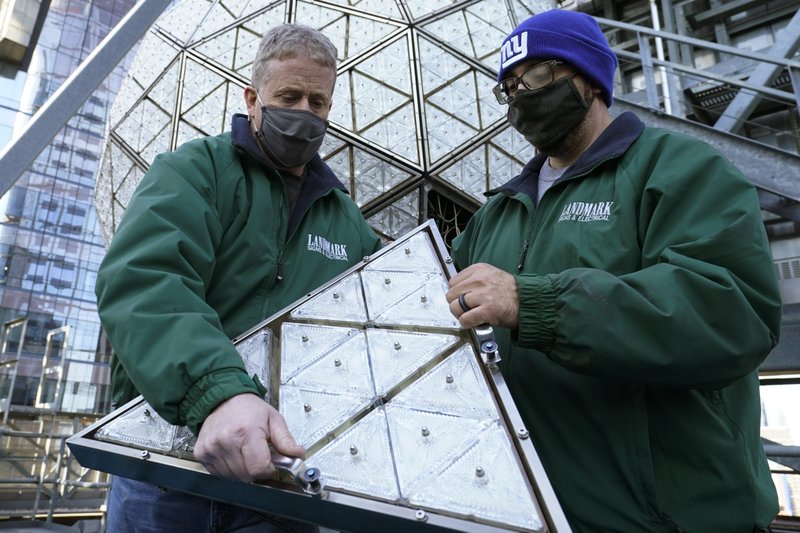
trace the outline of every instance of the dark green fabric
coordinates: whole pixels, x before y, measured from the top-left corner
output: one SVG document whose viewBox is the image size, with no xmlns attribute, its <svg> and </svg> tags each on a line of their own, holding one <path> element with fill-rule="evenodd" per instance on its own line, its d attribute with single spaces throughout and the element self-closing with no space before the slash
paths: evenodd
<svg viewBox="0 0 800 533">
<path fill-rule="evenodd" d="M 592 147 L 594 164 L 570 170 L 534 205 L 524 182 L 489 199 L 454 242 L 452 254 L 459 267 L 479 262 L 491 263 L 517 276 L 521 304 L 518 331 L 496 328 L 503 373 L 572 527 L 577 531 L 622 531 L 747 532 L 768 525 L 777 511 L 777 499 L 759 439 L 760 407 L 756 369 L 777 341 L 781 311 L 780 296 L 755 190 L 721 155 L 700 141 L 659 129 L 646 129 L 625 149 L 604 153 L 603 143 L 620 145 L 612 132 Z M 624 138 L 632 120 L 630 115 L 610 129 Z M 516 268 L 523 255 L 523 269 Z"/>
<path fill-rule="evenodd" d="M 169 423 L 187 425 L 196 432 L 209 412 L 219 403 L 239 393 L 259 393 L 259 387 L 245 372 L 242 361 L 230 340 L 376 251 L 381 243 L 346 192 L 332 186 L 313 200 L 287 241 L 288 214 L 284 183 L 275 171 L 232 145 L 229 134 L 192 141 L 174 152 L 158 156 L 132 198 L 100 268 L 96 287 L 99 313 L 119 362 L 114 362 L 113 399 L 117 404 L 128 400 L 140 392 Z M 333 249 L 310 245 L 314 242 L 342 245 Z M 317 158 L 318 172 L 331 171 Z"/>
</svg>

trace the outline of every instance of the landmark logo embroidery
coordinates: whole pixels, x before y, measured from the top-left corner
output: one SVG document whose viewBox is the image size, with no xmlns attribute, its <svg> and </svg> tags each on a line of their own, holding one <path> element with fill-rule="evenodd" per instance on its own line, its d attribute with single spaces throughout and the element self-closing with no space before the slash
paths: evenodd
<svg viewBox="0 0 800 533">
<path fill-rule="evenodd" d="M 608 202 L 572 202 L 565 205 L 559 218 L 558 222 L 567 221 L 587 222 L 602 221 L 608 221 L 612 211 L 614 202 L 610 201 Z"/>
<path fill-rule="evenodd" d="M 323 237 L 315 235 L 308 234 L 308 241 L 307 250 L 323 254 L 326 257 L 334 260 L 347 261 L 348 257 L 346 249 L 347 245 L 345 244 L 332 243 Z"/>
<path fill-rule="evenodd" d="M 502 69 L 526 57 L 528 52 L 527 47 L 527 30 L 518 35 L 512 37 L 502 45 L 501 52 L 501 57 Z"/>
</svg>

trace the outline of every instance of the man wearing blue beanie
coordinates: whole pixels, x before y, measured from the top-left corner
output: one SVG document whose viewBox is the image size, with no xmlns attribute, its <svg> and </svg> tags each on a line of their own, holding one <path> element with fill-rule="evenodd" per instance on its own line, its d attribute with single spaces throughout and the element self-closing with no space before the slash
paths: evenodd
<svg viewBox="0 0 800 533">
<path fill-rule="evenodd" d="M 610 117 L 617 60 L 596 21 L 586 14 L 555 10 L 538 14 L 522 22 L 501 44 L 496 98 L 508 107 L 507 119 L 538 151 L 518 176 L 487 194 L 488 200 L 454 241 L 452 255 L 462 272 L 452 278 L 447 296 L 451 310 L 465 329 L 484 323 L 493 325 L 500 349 L 502 371 L 573 531 L 646 532 L 765 532 L 777 512 L 777 497 L 760 440 L 760 407 L 757 368 L 777 341 L 781 314 L 781 299 L 755 189 L 742 174 L 709 145 L 682 134 L 645 126 L 632 112 Z"/>
</svg>

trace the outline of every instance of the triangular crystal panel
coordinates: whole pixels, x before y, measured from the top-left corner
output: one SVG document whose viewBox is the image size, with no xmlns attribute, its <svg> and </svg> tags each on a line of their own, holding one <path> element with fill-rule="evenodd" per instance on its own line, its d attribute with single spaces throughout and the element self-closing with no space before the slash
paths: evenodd
<svg viewBox="0 0 800 533">
<path fill-rule="evenodd" d="M 389 430 L 398 471 L 398 479 L 402 495 L 407 497 L 412 494 L 410 490 L 416 482 L 426 485 L 431 476 L 436 475 L 445 461 L 452 461 L 454 457 L 460 455 L 474 436 L 486 428 L 489 422 L 445 414 L 414 410 L 389 403 L 385 409 L 389 426 Z"/>
<path fill-rule="evenodd" d="M 257 333 L 243 340 L 237 345 L 237 349 L 244 362 L 247 373 L 258 378 L 259 382 L 267 388 L 266 398 L 271 397 L 270 382 L 270 362 L 275 360 L 271 357 L 272 353 L 272 346 L 273 334 L 270 329 L 265 328 Z"/>
<path fill-rule="evenodd" d="M 383 83 L 354 71 L 352 78 L 354 101 L 358 103 L 356 117 L 356 129 L 363 130 L 410 101 L 409 96 L 395 90 Z"/>
<path fill-rule="evenodd" d="M 376 392 L 377 396 L 383 396 L 392 388 L 416 372 L 424 365 L 458 341 L 458 337 L 453 335 L 392 330 L 368 329 L 367 334 L 371 364 L 373 373 Z"/>
<path fill-rule="evenodd" d="M 322 439 L 342 423 L 367 408 L 371 404 L 372 396 L 358 396 L 346 394 L 336 394 L 324 391 L 310 390 L 285 384 L 280 390 L 280 411 L 287 423 L 289 429 L 298 444 L 307 448 Z"/>
<path fill-rule="evenodd" d="M 394 470 L 394 465 L 390 447 L 386 417 L 383 409 L 376 409 L 305 462 L 308 466 L 318 468 L 325 473 L 326 482 L 343 490 L 391 501 L 397 501 L 400 497 Z"/>
<path fill-rule="evenodd" d="M 360 333 L 350 337 L 320 358 L 315 361 L 287 381 L 288 385 L 316 390 L 333 390 L 360 396 L 371 396 L 375 394 L 370 370 L 365 333 Z"/>
<path fill-rule="evenodd" d="M 474 351 L 471 345 L 465 345 L 395 397 L 393 403 L 411 408 L 478 419 L 488 419 L 495 420 L 499 418 L 499 414 L 480 370 L 477 365 Z"/>
<path fill-rule="evenodd" d="M 498 423 L 493 425 L 477 435 L 461 453 L 454 454 L 451 460 L 425 480 L 420 480 L 409 495 L 409 501 L 414 505 L 443 509 L 469 516 L 475 516 L 497 523 L 505 523 L 525 529 L 539 529 L 543 526 L 537 516 L 534 496 L 521 474 L 508 438 Z"/>
<path fill-rule="evenodd" d="M 394 306 L 398 305 L 411 294 L 419 290 L 432 279 L 438 277 L 436 274 L 421 272 L 362 271 L 362 277 L 369 319 L 375 320 Z"/>
<path fill-rule="evenodd" d="M 411 230 L 416 226 L 419 214 L 421 196 L 419 190 L 415 189 L 405 195 L 369 218 L 368 221 L 373 227 L 393 238 L 399 237 Z"/>
<path fill-rule="evenodd" d="M 290 313 L 293 318 L 315 319 L 328 319 L 359 323 L 367 320 L 366 309 L 363 299 L 360 278 L 358 274 L 354 273 L 328 288 L 294 310 Z"/>
<path fill-rule="evenodd" d="M 175 450 L 180 450 L 182 446 L 188 449 L 187 444 L 193 445 L 194 439 L 188 428 L 171 425 L 156 414 L 155 410 L 147 403 L 143 402 L 125 417 L 119 418 L 97 431 L 97 438 L 101 440 L 120 441 L 142 447 L 149 450 L 154 450 L 169 453 Z"/>
<path fill-rule="evenodd" d="M 426 274 L 424 284 L 414 290 L 379 314 L 373 319 L 376 324 L 385 326 L 398 325 L 409 325 L 417 323 L 421 323 L 429 326 L 456 329 L 460 328 L 457 320 L 451 313 L 445 295 L 447 288 L 447 280 L 442 274 Z"/>
<path fill-rule="evenodd" d="M 170 118 L 167 113 L 148 99 L 143 99 L 122 122 L 117 129 L 119 136 L 129 147 L 138 152 L 145 152 L 149 146 L 157 145 L 157 150 L 165 150 L 168 146 L 156 141 L 165 131 L 167 135 L 171 132 Z"/>
<path fill-rule="evenodd" d="M 282 326 L 281 333 L 281 382 L 285 383 L 307 367 L 351 337 L 359 333 L 358 329 L 318 325 L 302 323 L 285 322 Z"/>
<path fill-rule="evenodd" d="M 233 340 L 249 374 L 269 387 L 267 398 L 278 410 L 294 438 L 306 451 L 303 461 L 291 475 L 304 492 L 302 501 L 278 510 L 269 506 L 276 502 L 260 490 L 288 490 L 285 485 L 231 482 L 215 487 L 216 479 L 193 465 L 192 470 L 203 479 L 191 479 L 188 491 L 269 512 L 278 512 L 343 531 L 426 531 L 429 525 L 438 531 L 550 533 L 569 529 L 496 364 L 497 353 L 479 353 L 487 332 L 461 330 L 446 303 L 447 279 L 455 274 L 432 221 L 370 256 L 349 271 Z M 148 458 L 158 454 L 157 466 L 169 462 L 165 457 L 193 460 L 194 439 L 187 428 L 168 425 L 141 399 L 125 406 L 95 433 L 104 446 L 118 445 L 127 449 L 122 459 L 113 454 L 108 471 L 137 456 L 136 465 L 126 465 L 122 475 L 147 471 Z M 186 491 L 181 478 L 155 473 L 142 480 Z M 320 482 L 313 491 L 299 481 L 312 475 Z M 282 491 L 279 502 L 289 502 Z M 145 451 L 131 454 L 130 447 Z"/>
<path fill-rule="evenodd" d="M 352 6 L 360 11 L 369 14 L 379 14 L 397 20 L 403 20 L 403 16 L 396 3 L 383 0 L 334 0 L 333 3 L 346 6 Z"/>
<path fill-rule="evenodd" d="M 416 234 L 405 241 L 403 246 L 399 246 L 375 259 L 364 267 L 363 272 L 384 271 L 415 272 L 415 273 L 428 272 L 441 273 L 441 265 L 429 239 L 423 234 Z"/>
</svg>

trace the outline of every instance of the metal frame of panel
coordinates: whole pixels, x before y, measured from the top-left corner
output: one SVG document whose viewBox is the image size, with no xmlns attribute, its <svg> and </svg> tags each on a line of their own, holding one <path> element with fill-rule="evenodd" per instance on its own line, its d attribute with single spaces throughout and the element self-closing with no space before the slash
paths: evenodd
<svg viewBox="0 0 800 533">
<path fill-rule="evenodd" d="M 210 475 L 199 462 L 139 446 L 118 444 L 98 439 L 97 432 L 144 403 L 143 398 L 137 398 L 68 440 L 71 451 L 83 466 L 250 508 L 256 511 L 277 514 L 334 528 L 355 532 L 388 528 L 394 531 L 571 531 L 540 461 L 529 433 L 524 426 L 497 364 L 500 357 L 490 327 L 458 331 L 460 346 L 471 346 L 481 372 L 497 409 L 500 424 L 511 443 L 517 467 L 531 493 L 542 527 L 535 530 L 493 522 L 484 518 L 479 521 L 445 511 L 417 506 L 402 502 L 396 503 L 354 494 L 343 489 L 327 487 L 320 495 L 308 494 L 285 479 L 254 483 L 245 483 Z M 434 223 L 430 221 L 370 257 L 365 257 L 363 261 L 280 312 L 234 339 L 235 344 L 266 330 L 279 331 L 284 322 L 290 321 L 290 313 L 389 252 L 403 246 L 408 240 L 422 232 L 427 234 L 445 276 L 450 279 L 456 272 L 443 241 Z M 309 455 L 316 453 L 325 443 L 309 447 Z M 332 432 L 325 437 L 329 442 L 333 437 Z M 451 353 L 459 349 L 450 347 Z"/>
</svg>

